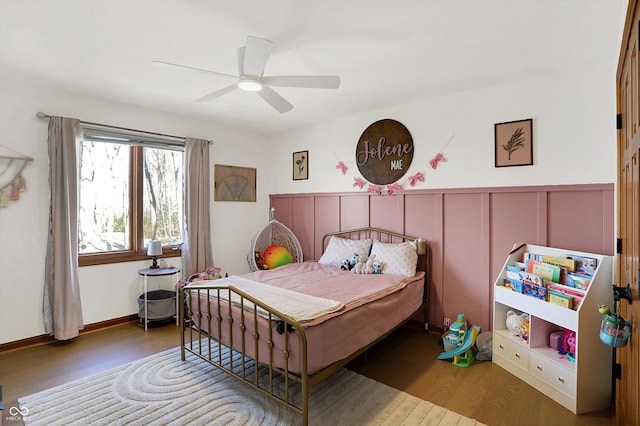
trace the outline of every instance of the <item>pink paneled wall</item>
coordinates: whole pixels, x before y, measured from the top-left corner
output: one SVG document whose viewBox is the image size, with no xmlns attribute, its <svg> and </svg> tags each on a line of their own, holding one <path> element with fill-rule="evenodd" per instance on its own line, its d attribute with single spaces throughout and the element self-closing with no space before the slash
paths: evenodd
<svg viewBox="0 0 640 426">
<path fill-rule="evenodd" d="M 464 313 L 470 322 L 488 330 L 491 322 L 491 307 L 493 285 L 508 253 L 515 243 L 528 243 L 610 255 L 614 253 L 614 184 L 590 184 L 585 185 L 448 189 L 398 191 L 391 195 L 380 196 L 363 193 L 278 194 L 270 196 L 276 219 L 288 226 L 297 236 L 302 246 L 305 260 L 314 260 L 320 257 L 323 234 L 334 231 L 369 226 L 377 227 L 426 239 L 429 243 L 431 252 L 430 295 L 429 324 L 442 328 L 444 317 L 454 318 L 459 313 Z"/>
</svg>

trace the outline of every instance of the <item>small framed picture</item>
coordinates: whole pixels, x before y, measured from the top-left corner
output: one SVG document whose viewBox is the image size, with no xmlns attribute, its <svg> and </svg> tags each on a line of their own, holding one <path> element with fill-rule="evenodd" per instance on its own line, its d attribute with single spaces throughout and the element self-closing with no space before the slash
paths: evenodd
<svg viewBox="0 0 640 426">
<path fill-rule="evenodd" d="M 309 177 L 308 170 L 309 158 L 308 151 L 293 152 L 293 165 L 292 163 L 293 171 L 293 180 L 305 180 Z"/>
<path fill-rule="evenodd" d="M 494 124 L 495 134 L 495 167 L 503 167 L 533 165 L 533 149 L 532 126 L 532 119 L 521 120 Z"/>
</svg>

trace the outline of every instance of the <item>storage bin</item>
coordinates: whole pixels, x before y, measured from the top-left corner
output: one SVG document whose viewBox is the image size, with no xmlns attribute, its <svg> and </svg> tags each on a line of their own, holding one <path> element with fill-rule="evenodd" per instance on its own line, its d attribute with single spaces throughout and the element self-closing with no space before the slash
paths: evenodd
<svg viewBox="0 0 640 426">
<path fill-rule="evenodd" d="M 146 292 L 147 306 L 147 321 L 158 321 L 173 318 L 176 314 L 176 292 L 167 290 L 154 290 Z M 138 306 L 139 308 L 138 315 L 141 320 L 145 321 L 145 294 L 143 294 L 138 297 Z"/>
</svg>

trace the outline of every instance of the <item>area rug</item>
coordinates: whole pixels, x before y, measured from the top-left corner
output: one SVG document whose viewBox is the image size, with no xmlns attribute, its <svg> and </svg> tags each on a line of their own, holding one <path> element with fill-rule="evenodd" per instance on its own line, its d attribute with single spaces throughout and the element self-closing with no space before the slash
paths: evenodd
<svg viewBox="0 0 640 426">
<path fill-rule="evenodd" d="M 238 380 L 231 377 L 193 355 L 187 354 L 186 362 L 181 361 L 179 348 L 174 348 L 96 375 L 18 399 L 25 425 L 285 425 L 297 425 L 302 423 L 300 415 L 266 397 Z M 370 379 L 346 369 L 341 369 L 311 389 L 309 401 L 309 425 L 481 425 L 478 422 Z"/>
</svg>

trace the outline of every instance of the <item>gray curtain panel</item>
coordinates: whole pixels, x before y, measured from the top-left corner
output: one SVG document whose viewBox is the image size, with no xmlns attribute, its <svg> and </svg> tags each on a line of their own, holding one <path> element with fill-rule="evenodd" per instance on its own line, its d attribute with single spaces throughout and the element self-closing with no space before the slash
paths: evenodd
<svg viewBox="0 0 640 426">
<path fill-rule="evenodd" d="M 184 205 L 185 219 L 183 232 L 182 265 L 183 277 L 188 277 L 194 273 L 203 271 L 210 266 L 214 266 L 211 232 L 210 227 L 210 175 L 209 152 L 209 141 L 198 139 L 188 138 L 185 140 Z"/>
<path fill-rule="evenodd" d="M 45 332 L 59 340 L 67 340 L 76 337 L 80 329 L 84 329 L 78 275 L 77 178 L 76 156 L 78 139 L 82 136 L 78 120 L 51 116 L 49 124 L 48 149 L 49 157 L 49 178 L 50 194 L 49 233 L 46 257 L 43 309 Z"/>
</svg>

